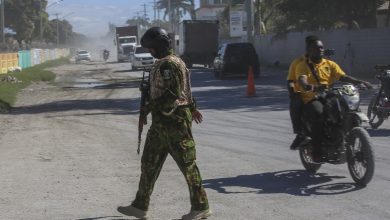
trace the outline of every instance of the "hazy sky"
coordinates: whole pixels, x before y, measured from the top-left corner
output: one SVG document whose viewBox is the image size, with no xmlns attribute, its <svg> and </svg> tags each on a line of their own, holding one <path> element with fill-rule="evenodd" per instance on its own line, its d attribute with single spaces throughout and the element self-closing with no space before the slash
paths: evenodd
<svg viewBox="0 0 390 220">
<path fill-rule="evenodd" d="M 49 0 L 47 11 L 50 15 L 50 19 L 53 19 L 57 16 L 54 14 L 58 13 L 58 18 L 68 20 L 72 25 L 74 31 L 91 37 L 96 36 L 101 36 L 106 34 L 108 30 L 108 23 L 110 22 L 119 26 L 124 25 L 126 20 L 137 16 L 137 12 L 142 17 L 144 13 L 144 4 L 146 4 L 146 8 L 147 14 L 150 19 L 154 19 L 153 0 L 61 0 L 63 1 L 55 0 Z M 199 0 L 195 0 L 196 8 L 199 4 Z M 160 11 L 160 17 L 162 20 L 163 11 Z M 54 3 L 59 1 L 59 4 Z"/>
</svg>

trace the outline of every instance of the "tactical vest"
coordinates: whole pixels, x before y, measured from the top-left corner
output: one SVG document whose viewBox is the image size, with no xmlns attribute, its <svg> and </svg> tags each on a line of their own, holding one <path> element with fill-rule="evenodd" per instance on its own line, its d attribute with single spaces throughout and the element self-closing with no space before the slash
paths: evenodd
<svg viewBox="0 0 390 220">
<path fill-rule="evenodd" d="M 166 89 L 164 86 L 164 80 L 160 70 L 161 65 L 165 62 L 172 62 L 178 67 L 180 72 L 182 75 L 182 79 L 180 83 L 180 89 L 181 87 L 180 95 L 176 101 L 175 106 L 173 110 L 178 106 L 183 106 L 188 105 L 192 103 L 192 95 L 191 90 L 189 70 L 186 68 L 185 64 L 181 59 L 174 55 L 170 55 L 158 60 L 155 64 L 153 69 L 150 75 L 150 100 L 154 100 L 162 96 Z"/>
</svg>

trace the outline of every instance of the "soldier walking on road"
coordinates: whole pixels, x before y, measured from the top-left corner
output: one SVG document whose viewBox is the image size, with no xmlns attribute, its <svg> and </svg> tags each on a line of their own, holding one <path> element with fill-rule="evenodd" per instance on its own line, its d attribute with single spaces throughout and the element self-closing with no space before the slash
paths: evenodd
<svg viewBox="0 0 390 220">
<path fill-rule="evenodd" d="M 141 44 L 144 48 L 148 48 L 151 53 L 155 58 L 159 59 L 154 66 L 150 73 L 150 79 L 149 102 L 142 110 L 145 116 L 151 111 L 152 117 L 152 123 L 147 135 L 141 161 L 141 174 L 138 191 L 135 199 L 130 206 L 118 207 L 118 211 L 123 214 L 140 218 L 147 218 L 147 214 L 150 198 L 153 188 L 168 154 L 172 156 L 182 172 L 187 182 L 190 194 L 191 206 L 191 211 L 182 217 L 183 220 L 208 218 L 211 214 L 206 193 L 202 185 L 202 181 L 201 176 L 195 161 L 196 160 L 195 143 L 193 139 L 191 128 L 192 120 L 198 123 L 202 122 L 202 115 L 197 109 L 195 101 L 192 97 L 189 71 L 182 60 L 173 54 L 170 49 L 170 40 L 167 33 L 164 29 L 157 27 L 152 27 L 146 31 L 141 40 Z"/>
</svg>

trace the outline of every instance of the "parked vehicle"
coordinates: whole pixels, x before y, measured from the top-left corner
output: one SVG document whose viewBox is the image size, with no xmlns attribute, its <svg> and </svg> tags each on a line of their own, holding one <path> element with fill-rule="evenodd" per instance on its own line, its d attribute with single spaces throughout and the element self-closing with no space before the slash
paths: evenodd
<svg viewBox="0 0 390 220">
<path fill-rule="evenodd" d="M 378 65 L 374 68 L 379 72 L 376 76 L 380 83 L 379 91 L 373 96 L 369 104 L 367 114 L 369 121 L 370 126 L 374 129 L 378 128 L 390 115 L 390 65 Z"/>
<path fill-rule="evenodd" d="M 178 45 L 175 45 L 177 54 L 181 57 L 188 67 L 192 67 L 194 63 L 195 64 L 201 64 L 207 66 L 211 66 L 213 61 L 214 56 L 218 49 L 218 38 L 219 34 L 218 29 L 218 21 L 210 20 L 185 20 L 180 23 L 179 28 Z"/>
<path fill-rule="evenodd" d="M 219 50 L 213 62 L 213 66 L 215 77 L 222 79 L 229 76 L 247 76 L 249 66 L 252 66 L 253 72 L 255 77 L 258 77 L 260 73 L 260 68 L 259 63 L 258 56 L 252 44 L 250 43 L 228 43 L 222 45 Z"/>
<path fill-rule="evenodd" d="M 132 64 L 132 69 L 134 70 L 142 68 L 150 69 L 153 64 L 154 64 L 155 60 L 155 59 L 150 53 L 148 49 L 141 46 L 142 45 L 137 45 L 135 48 L 133 53 L 132 54 L 131 62 Z"/>
<path fill-rule="evenodd" d="M 359 106 L 360 102 L 359 89 L 350 84 L 344 84 L 330 88 L 323 91 L 318 94 L 318 98 L 324 105 L 324 113 L 323 140 L 320 146 L 314 146 L 321 148 L 322 154 L 321 163 L 315 162 L 312 157 L 313 147 L 311 141 L 307 141 L 300 146 L 299 153 L 301 161 L 307 171 L 314 173 L 320 168 L 322 163 L 341 164 L 347 162 L 350 173 L 353 179 L 358 185 L 363 186 L 367 185 L 372 179 L 374 172 L 374 156 L 373 149 L 368 132 L 362 126 L 362 122 L 368 122 L 367 116 L 361 112 Z M 307 136 L 311 137 L 310 125 L 303 114 L 303 120 Z"/>
<path fill-rule="evenodd" d="M 122 27 L 116 27 L 115 40 L 115 44 L 117 48 L 117 56 L 118 62 L 120 62 L 129 61 L 131 57 L 131 53 L 134 52 L 134 48 L 138 43 L 138 30 L 137 26 L 126 26 Z"/>
<path fill-rule="evenodd" d="M 91 61 L 91 56 L 89 52 L 85 50 L 80 50 L 76 51 L 75 61 L 78 62 L 83 60 L 87 61 Z"/>
</svg>

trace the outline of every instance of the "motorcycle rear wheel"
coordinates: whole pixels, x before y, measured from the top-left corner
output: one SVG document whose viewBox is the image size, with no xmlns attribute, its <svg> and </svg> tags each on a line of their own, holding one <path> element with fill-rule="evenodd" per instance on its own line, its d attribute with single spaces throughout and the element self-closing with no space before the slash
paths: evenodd
<svg viewBox="0 0 390 220">
<path fill-rule="evenodd" d="M 366 186 L 371 180 L 373 176 L 374 172 L 374 155 L 368 132 L 364 128 L 358 127 L 352 128 L 352 130 L 348 139 L 347 148 L 347 162 L 349 171 L 353 179 L 357 185 L 362 186 Z"/>
<path fill-rule="evenodd" d="M 314 174 L 315 173 L 320 169 L 321 165 L 322 164 L 315 163 L 313 162 L 312 155 L 312 147 L 310 143 L 306 145 L 299 148 L 299 153 L 301 161 L 303 165 L 306 170 L 307 171 Z"/>
<path fill-rule="evenodd" d="M 369 119 L 369 123 L 371 127 L 371 128 L 376 129 L 384 122 L 384 118 L 377 114 L 376 112 L 376 108 L 378 105 L 378 99 L 379 94 L 376 94 L 371 100 L 369 104 L 367 112 L 367 116 Z"/>
</svg>

